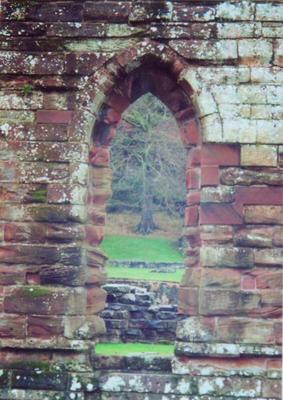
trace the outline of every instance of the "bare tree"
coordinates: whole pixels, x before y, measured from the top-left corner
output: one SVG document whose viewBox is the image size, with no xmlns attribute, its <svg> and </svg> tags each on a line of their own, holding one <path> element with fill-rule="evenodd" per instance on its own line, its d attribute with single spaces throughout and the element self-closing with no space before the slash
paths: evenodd
<svg viewBox="0 0 283 400">
<path fill-rule="evenodd" d="M 113 172 L 113 197 L 109 206 L 114 208 L 138 210 L 142 216 L 136 228 L 137 233 L 148 234 L 157 228 L 154 219 L 154 210 L 161 210 L 176 214 L 176 204 L 184 202 L 185 196 L 185 150 L 179 137 L 177 124 L 167 107 L 151 94 L 148 93 L 135 102 L 124 114 L 111 148 L 111 160 Z"/>
</svg>

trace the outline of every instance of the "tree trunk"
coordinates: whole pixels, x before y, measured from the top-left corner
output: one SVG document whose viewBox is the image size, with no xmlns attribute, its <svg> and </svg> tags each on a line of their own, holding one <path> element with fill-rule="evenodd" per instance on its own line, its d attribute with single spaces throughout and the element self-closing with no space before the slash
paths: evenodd
<svg viewBox="0 0 283 400">
<path fill-rule="evenodd" d="M 144 235 L 146 235 L 157 229 L 157 225 L 154 223 L 153 214 L 153 208 L 152 195 L 150 192 L 150 186 L 148 183 L 147 168 L 148 170 L 146 163 L 143 167 L 143 185 L 142 204 L 141 217 L 140 221 L 135 230 L 135 232 L 140 233 Z"/>
<path fill-rule="evenodd" d="M 149 196 L 143 204 L 142 210 L 141 213 L 141 217 L 140 221 L 135 230 L 135 231 L 144 235 L 146 235 L 157 229 L 157 225 L 154 222 L 153 216 L 152 203 L 151 196 Z"/>
</svg>

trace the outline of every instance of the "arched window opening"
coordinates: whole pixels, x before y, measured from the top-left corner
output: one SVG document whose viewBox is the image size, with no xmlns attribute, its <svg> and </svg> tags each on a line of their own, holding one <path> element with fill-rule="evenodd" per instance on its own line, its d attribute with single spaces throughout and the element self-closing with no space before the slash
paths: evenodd
<svg viewBox="0 0 283 400">
<path fill-rule="evenodd" d="M 107 292 L 107 307 L 102 313 L 107 326 L 107 334 L 103 340 L 107 341 L 165 343 L 174 344 L 177 320 L 178 287 L 184 268 L 184 249 L 182 245 L 182 230 L 183 226 L 186 194 L 185 175 L 187 154 L 179 134 L 179 128 L 175 119 L 168 107 L 151 93 L 147 92 L 136 100 L 125 110 L 117 127 L 116 136 L 111 140 L 110 165 L 113 173 L 112 186 L 112 195 L 107 204 L 106 236 L 101 246 L 109 258 L 107 265 L 108 282 L 104 287 Z"/>
<path fill-rule="evenodd" d="M 88 200 L 88 210 L 89 220 L 92 225 L 87 227 L 86 243 L 94 246 L 92 258 L 88 261 L 98 267 L 102 275 L 105 267 L 108 274 L 108 280 L 104 288 L 107 292 L 107 307 L 100 313 L 107 325 L 107 334 L 100 341 L 151 342 L 167 342 L 171 347 L 171 355 L 173 352 L 177 319 L 182 318 L 195 313 L 195 304 L 188 302 L 187 293 L 192 291 L 187 282 L 187 273 L 183 274 L 183 267 L 199 267 L 199 249 L 200 237 L 198 228 L 200 189 L 200 155 L 201 138 L 196 110 L 190 97 L 191 89 L 179 77 L 179 65 L 175 64 L 172 71 L 164 64 L 153 59 L 143 60 L 143 64 L 130 72 L 124 71 L 116 81 L 116 85 L 110 87 L 93 130 L 93 144 L 90 154 L 90 188 Z M 145 179 L 146 189 L 140 183 L 144 175 L 139 171 L 139 181 L 132 168 L 144 164 L 133 159 L 133 155 L 138 148 L 151 136 L 143 132 L 145 124 L 157 118 L 158 123 L 153 123 L 155 153 L 150 154 L 156 166 L 154 173 L 151 168 L 143 169 L 145 178 L 149 175 L 152 179 Z M 116 144 L 125 140 L 124 150 L 118 150 L 117 164 L 113 166 Z M 126 229 L 131 229 L 131 238 L 125 238 L 127 231 L 122 225 L 131 220 Z M 116 193 L 111 187 L 112 175 L 119 188 Z M 150 117 L 157 110 L 166 117 L 164 122 L 160 116 Z M 152 304 L 152 291 L 158 292 L 156 304 Z M 177 165 L 180 160 L 185 160 L 182 173 Z M 126 175 L 132 183 L 132 187 L 127 187 L 125 180 Z M 156 262 L 162 263 L 162 270 L 156 270 Z M 120 201 L 126 199 L 132 202 L 123 206 Z M 174 171 L 173 177 L 165 177 L 168 171 Z M 170 116 L 171 124 L 169 129 L 166 119 Z M 138 119 L 137 105 L 142 108 Z M 159 189 L 156 180 L 158 176 L 161 182 Z M 174 216 L 178 222 L 171 224 Z M 182 239 L 184 235 L 184 245 L 182 254 Z M 126 250 L 126 255 L 121 259 L 121 254 Z M 140 260 L 137 256 L 138 252 L 143 256 Z M 154 259 L 148 259 L 154 252 Z M 161 274 L 166 275 L 165 279 L 161 279 Z M 143 280 L 137 282 L 139 275 Z M 106 263 L 105 252 L 109 259 Z M 174 272 L 170 269 L 174 263 Z M 145 262 L 150 265 L 145 269 Z M 98 345 L 95 352 L 99 352 Z M 130 252 L 132 259 L 128 258 Z M 168 158 L 171 153 L 172 159 Z"/>
</svg>

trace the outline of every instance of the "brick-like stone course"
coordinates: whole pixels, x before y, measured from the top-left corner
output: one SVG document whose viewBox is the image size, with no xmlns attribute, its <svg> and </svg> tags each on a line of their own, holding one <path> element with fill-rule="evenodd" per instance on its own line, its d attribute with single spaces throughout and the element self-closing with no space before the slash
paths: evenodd
<svg viewBox="0 0 283 400">
<path fill-rule="evenodd" d="M 180 322 L 173 379 L 169 371 L 150 377 L 103 376 L 101 399 L 162 400 L 214 398 L 277 399 L 281 304 L 281 292 L 283 197 L 282 191 L 283 139 L 282 121 L 283 113 L 282 33 L 283 6 L 281 1 L 241 0 L 237 2 L 222 0 L 199 2 L 71 1 L 65 2 L 1 2 L 0 87 L 0 338 L 1 352 L 0 397 L 6 399 L 99 399 L 98 386 L 84 354 L 106 327 L 98 315 L 105 306 L 106 293 L 100 288 L 106 281 L 104 266 L 106 257 L 97 247 L 103 239 L 107 200 L 111 195 L 110 144 L 122 112 L 149 89 L 169 107 L 179 124 L 181 138 L 188 151 L 187 172 L 187 204 L 184 231 L 188 244 L 185 274 L 180 287 L 179 312 L 190 319 Z M 34 375 L 34 354 L 37 361 L 61 358 L 69 367 L 63 371 L 42 369 L 47 373 Z M 13 366 L 17 354 L 27 365 Z M 190 375 L 208 375 L 197 382 Z M 225 379 L 229 369 L 235 378 Z M 72 360 L 76 361 L 74 371 L 69 365 Z M 108 390 L 114 378 L 115 390 Z"/>
</svg>

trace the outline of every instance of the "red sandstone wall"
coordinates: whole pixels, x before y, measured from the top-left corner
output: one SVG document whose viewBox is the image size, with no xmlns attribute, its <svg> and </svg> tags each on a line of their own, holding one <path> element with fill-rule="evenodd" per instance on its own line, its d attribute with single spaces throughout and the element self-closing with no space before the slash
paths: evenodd
<svg viewBox="0 0 283 400">
<path fill-rule="evenodd" d="M 33 383 L 34 373 L 17 364 L 21 359 L 34 361 L 27 349 L 32 349 L 37 361 L 59 363 L 70 359 L 87 364 L 86 351 L 104 329 L 103 321 L 96 315 L 104 306 L 105 294 L 99 287 L 106 280 L 103 268 L 105 258 L 96 247 L 103 238 L 106 199 L 111 195 L 108 147 L 120 114 L 142 91 L 142 74 L 138 84 L 132 82 L 137 67 L 154 63 L 166 72 L 153 78 L 155 94 L 170 107 L 180 125 L 180 132 L 188 152 L 186 231 L 188 239 L 188 270 L 182 282 L 179 311 L 189 316 L 177 329 L 178 340 L 173 371 L 177 374 L 205 376 L 208 364 L 211 376 L 226 376 L 224 371 L 235 369 L 237 377 L 226 391 L 210 378 L 210 388 L 202 383 L 193 395 L 234 396 L 247 382 L 240 377 L 251 373 L 253 383 L 240 397 L 279 398 L 275 392 L 281 337 L 281 288 L 283 203 L 282 176 L 283 133 L 282 128 L 282 31 L 283 9 L 281 2 L 241 1 L 233 4 L 227 1 L 185 2 L 69 1 L 49 2 L 39 1 L 1 2 L 0 103 L 0 313 L 0 360 L 5 372 L 0 383 L 7 393 L 10 388 L 39 390 L 43 389 L 60 392 L 72 387 L 70 377 L 76 371 L 82 374 L 82 369 L 72 368 L 58 377 L 49 365 L 46 374 L 52 383 Z M 73 391 L 83 396 L 87 383 Z M 31 377 L 28 384 L 22 378 L 22 369 Z M 9 392 L 6 398 L 15 398 L 15 393 Z"/>
</svg>

